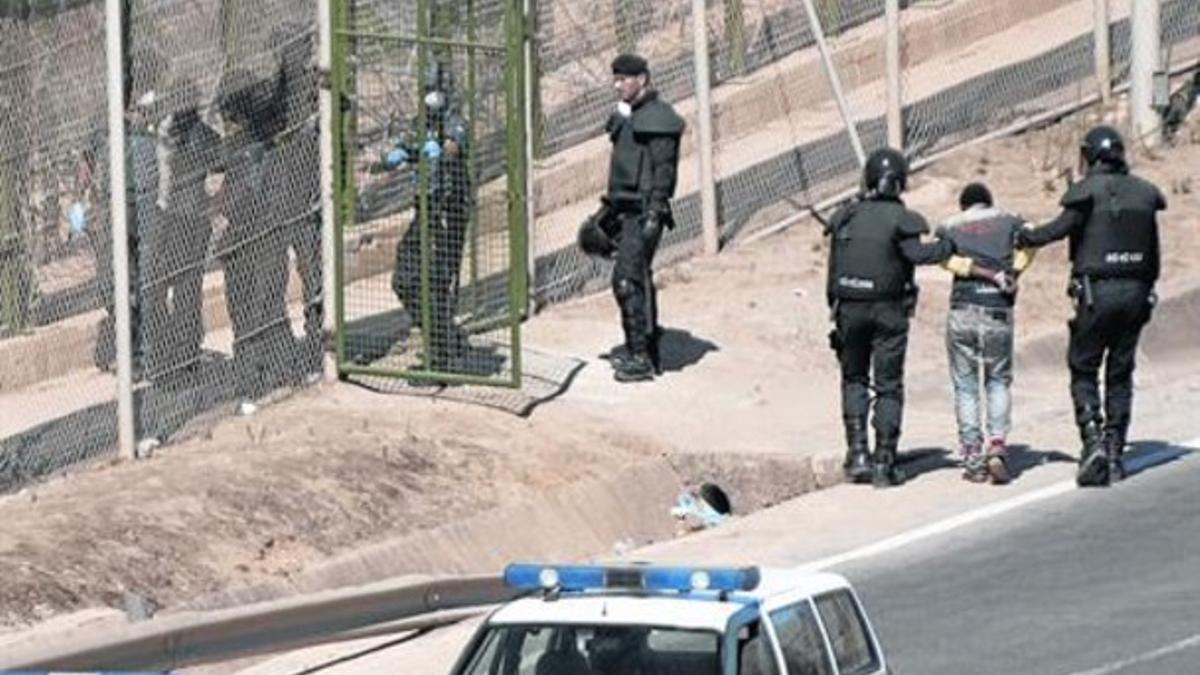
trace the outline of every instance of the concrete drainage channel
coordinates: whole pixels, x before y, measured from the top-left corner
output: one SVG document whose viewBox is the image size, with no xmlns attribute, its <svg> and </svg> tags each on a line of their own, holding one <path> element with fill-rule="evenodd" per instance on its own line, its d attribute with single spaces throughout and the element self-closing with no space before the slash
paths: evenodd
<svg viewBox="0 0 1200 675">
<path fill-rule="evenodd" d="M 290 583 L 268 584 L 233 589 L 144 621 L 113 611 L 79 613 L 0 641 L 0 667 L 91 669 L 97 667 L 178 667 L 226 661 L 324 641 L 394 631 L 420 630 L 470 617 L 469 607 L 511 596 L 495 576 L 507 563 L 518 560 L 574 561 L 616 559 L 625 551 L 680 536 L 686 528 L 671 512 L 685 488 L 711 482 L 727 495 L 735 518 L 840 482 L 840 460 L 776 454 L 665 454 L 625 467 L 609 475 L 575 483 L 523 504 L 499 509 L 348 553 L 291 578 Z M 59 649 L 72 644 L 66 655 Z"/>
<path fill-rule="evenodd" d="M 233 607 L 295 595 L 354 586 L 411 574 L 463 575 L 496 573 L 513 560 L 577 561 L 619 557 L 622 552 L 679 536 L 682 523 L 670 513 L 683 489 L 709 482 L 720 486 L 729 498 L 735 518 L 840 482 L 840 457 L 815 459 L 798 455 L 766 454 L 697 454 L 677 453 L 637 462 L 609 475 L 575 483 L 528 502 L 485 512 L 430 530 L 410 534 L 344 554 L 293 577 L 288 584 L 264 584 L 234 589 L 202 600 L 185 609 L 204 610 Z"/>
</svg>

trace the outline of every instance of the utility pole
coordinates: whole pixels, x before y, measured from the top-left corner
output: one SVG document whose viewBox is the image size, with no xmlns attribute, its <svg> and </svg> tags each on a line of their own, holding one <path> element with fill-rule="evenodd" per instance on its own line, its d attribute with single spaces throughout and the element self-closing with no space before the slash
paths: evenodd
<svg viewBox="0 0 1200 675">
<path fill-rule="evenodd" d="M 1139 141 L 1150 146 L 1156 145 L 1160 126 L 1158 114 L 1154 107 L 1153 93 L 1155 73 L 1159 70 L 1160 34 L 1160 0 L 1133 0 L 1131 23 L 1132 27 L 1131 108 L 1134 134 Z"/>
<path fill-rule="evenodd" d="M 1108 105 L 1112 99 L 1111 46 L 1109 0 L 1093 0 L 1094 12 L 1094 55 L 1096 76 L 1100 95 L 1104 104 Z"/>
<path fill-rule="evenodd" d="M 695 85 L 697 108 L 697 153 L 699 165 L 699 177 L 701 200 L 702 230 L 705 253 L 711 255 L 718 253 L 720 245 L 718 215 L 716 201 L 712 124 L 711 82 L 708 45 L 706 0 L 692 0 L 694 56 L 695 66 Z"/>
<path fill-rule="evenodd" d="M 888 143 L 890 147 L 903 152 L 904 140 L 904 133 L 902 113 L 901 64 L 900 16 L 900 0 L 886 0 L 886 63 L 887 85 L 887 117 Z"/>
</svg>

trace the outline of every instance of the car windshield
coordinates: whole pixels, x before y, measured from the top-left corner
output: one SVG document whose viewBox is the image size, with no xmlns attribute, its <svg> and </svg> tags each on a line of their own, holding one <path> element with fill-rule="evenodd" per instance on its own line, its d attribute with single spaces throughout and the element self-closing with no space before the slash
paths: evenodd
<svg viewBox="0 0 1200 675">
<path fill-rule="evenodd" d="M 714 632 L 643 626 L 525 625 L 491 626 L 478 642 L 461 675 L 717 675 L 720 671 L 720 637 Z"/>
</svg>

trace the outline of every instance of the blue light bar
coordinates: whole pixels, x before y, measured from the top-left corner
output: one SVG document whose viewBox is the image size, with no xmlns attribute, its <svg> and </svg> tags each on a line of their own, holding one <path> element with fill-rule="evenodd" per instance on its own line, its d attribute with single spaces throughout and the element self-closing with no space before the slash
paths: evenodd
<svg viewBox="0 0 1200 675">
<path fill-rule="evenodd" d="M 751 591 L 760 584 L 761 575 L 757 567 L 732 568 L 574 565 L 548 565 L 532 563 L 510 564 L 504 572 L 505 584 L 515 589 L 577 591 L 612 589 L 685 592 L 696 591 Z"/>
</svg>

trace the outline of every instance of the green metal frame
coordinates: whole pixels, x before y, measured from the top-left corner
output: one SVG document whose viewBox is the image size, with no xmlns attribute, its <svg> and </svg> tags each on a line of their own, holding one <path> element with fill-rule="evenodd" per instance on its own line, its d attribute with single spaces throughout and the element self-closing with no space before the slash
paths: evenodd
<svg viewBox="0 0 1200 675">
<path fill-rule="evenodd" d="M 528 305 L 527 190 L 525 95 L 525 43 L 530 39 L 522 0 L 506 0 L 504 45 L 480 43 L 476 37 L 475 0 L 466 0 L 468 36 L 466 41 L 440 38 L 431 34 L 430 0 L 416 0 L 418 17 L 416 36 L 353 30 L 350 14 L 352 0 L 325 0 L 331 3 L 333 27 L 331 87 L 333 98 L 335 216 L 337 225 L 335 273 L 338 292 L 335 305 L 336 349 L 339 375 L 373 375 L 422 381 L 514 387 L 522 387 L 521 323 Z M 505 59 L 506 150 L 509 257 L 509 309 L 506 324 L 509 330 L 511 377 L 504 379 L 430 371 L 431 349 L 425 349 L 424 370 L 401 370 L 363 366 L 347 362 L 346 343 L 344 236 L 355 224 L 357 192 L 353 171 L 355 126 L 350 104 L 353 88 L 349 66 L 349 43 L 355 39 L 390 40 L 416 45 L 418 87 L 425 88 L 431 49 L 466 50 L 468 61 L 469 135 L 475 141 L 476 52 L 502 53 Z M 420 255 L 422 336 L 429 336 L 432 319 L 429 247 L 423 244 Z M 418 224 L 423 242 L 430 242 L 428 191 L 418 190 Z M 478 280 L 477 246 L 471 245 L 470 275 L 473 282 Z M 423 158 L 418 165 L 418 182 L 428 186 L 429 166 Z M 467 237 L 478 237 L 477 213 L 472 211 Z M 419 105 L 418 128 L 425 128 L 426 106 Z"/>
</svg>

